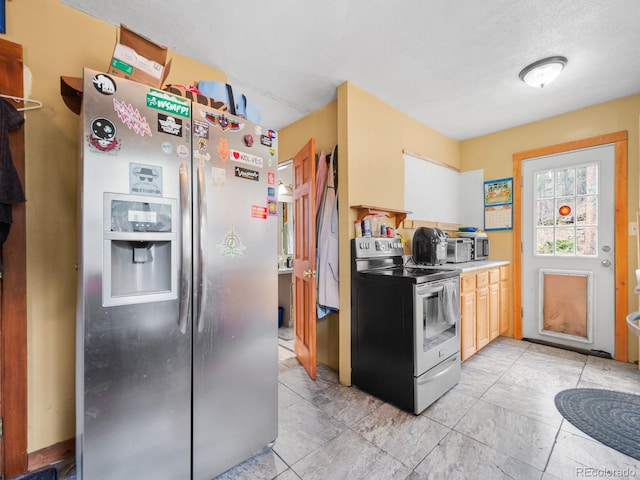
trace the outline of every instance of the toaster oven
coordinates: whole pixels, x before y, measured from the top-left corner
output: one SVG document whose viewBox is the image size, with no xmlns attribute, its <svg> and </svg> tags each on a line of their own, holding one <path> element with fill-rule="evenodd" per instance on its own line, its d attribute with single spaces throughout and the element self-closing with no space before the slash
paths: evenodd
<svg viewBox="0 0 640 480">
<path fill-rule="evenodd" d="M 472 260 L 472 250 L 473 240 L 469 238 L 447 238 L 447 263 L 458 263 L 467 262 Z"/>
</svg>

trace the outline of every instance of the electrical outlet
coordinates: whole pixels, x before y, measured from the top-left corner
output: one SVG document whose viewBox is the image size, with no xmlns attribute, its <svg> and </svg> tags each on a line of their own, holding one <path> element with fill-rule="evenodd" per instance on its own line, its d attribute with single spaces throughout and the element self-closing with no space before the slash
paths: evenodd
<svg viewBox="0 0 640 480">
<path fill-rule="evenodd" d="M 629 222 L 629 235 L 632 236 L 637 236 L 638 234 L 638 223 L 636 222 Z"/>
</svg>

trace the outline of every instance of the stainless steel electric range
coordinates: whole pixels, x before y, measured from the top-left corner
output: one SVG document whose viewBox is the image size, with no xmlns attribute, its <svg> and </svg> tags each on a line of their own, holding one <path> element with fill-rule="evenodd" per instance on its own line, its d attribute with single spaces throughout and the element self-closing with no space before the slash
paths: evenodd
<svg viewBox="0 0 640 480">
<path fill-rule="evenodd" d="M 351 329 L 352 383 L 359 388 L 406 411 L 419 414 L 458 382 L 460 375 L 460 339 L 459 282 L 460 270 L 447 270 L 424 267 L 410 267 L 404 265 L 403 246 L 398 238 L 359 237 L 352 240 Z"/>
</svg>

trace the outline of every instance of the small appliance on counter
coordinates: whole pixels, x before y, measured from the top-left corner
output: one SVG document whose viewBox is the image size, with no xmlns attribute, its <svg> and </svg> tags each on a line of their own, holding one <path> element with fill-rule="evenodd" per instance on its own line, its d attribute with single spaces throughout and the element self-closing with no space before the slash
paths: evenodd
<svg viewBox="0 0 640 480">
<path fill-rule="evenodd" d="M 473 240 L 469 238 L 447 238 L 447 263 L 460 263 L 472 261 L 472 248 Z"/>
<path fill-rule="evenodd" d="M 412 246 L 413 259 L 416 263 L 421 264 L 435 265 L 447 263 L 447 236 L 441 229 L 433 227 L 419 227 L 414 234 Z"/>
<path fill-rule="evenodd" d="M 471 240 L 471 260 L 476 261 L 488 259 L 490 251 L 489 240 L 486 233 L 478 231 L 474 228 L 468 227 L 461 227 L 456 235 L 459 237 Z"/>
</svg>

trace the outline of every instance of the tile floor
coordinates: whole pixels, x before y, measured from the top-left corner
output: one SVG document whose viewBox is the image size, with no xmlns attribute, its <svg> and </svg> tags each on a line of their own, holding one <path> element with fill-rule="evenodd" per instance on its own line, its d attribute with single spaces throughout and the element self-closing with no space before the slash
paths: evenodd
<svg viewBox="0 0 640 480">
<path fill-rule="evenodd" d="M 340 386 L 336 372 L 319 364 L 317 381 L 311 381 L 290 351 L 280 347 L 279 386 L 279 435 L 272 450 L 260 453 L 221 476 L 220 480 L 244 479 L 313 480 L 363 479 L 372 480 L 481 479 L 485 480 L 514 479 L 563 480 L 577 478 L 640 478 L 640 462 L 603 445 L 587 436 L 567 422 L 556 410 L 553 398 L 562 389 L 579 387 L 606 388 L 640 395 L 640 372 L 637 366 L 501 337 L 463 363 L 460 383 L 418 416 L 404 412 L 353 387 Z"/>
<path fill-rule="evenodd" d="M 279 347 L 279 436 L 271 450 L 264 451 L 220 476 L 218 480 L 341 480 L 376 480 L 477 479 L 488 480 L 511 479 L 564 480 L 578 478 L 640 479 L 640 462 L 603 445 L 587 436 L 567 422 L 555 409 L 553 398 L 560 390 L 577 387 L 606 388 L 640 395 L 640 372 L 637 366 L 500 337 L 463 363 L 460 383 L 418 416 L 404 412 L 353 387 L 339 385 L 337 373 L 320 364 L 316 382 L 310 380 L 289 349 Z M 69 468 L 59 479 L 75 479 L 75 473 Z"/>
</svg>

